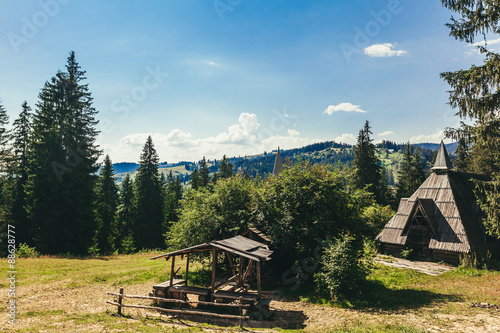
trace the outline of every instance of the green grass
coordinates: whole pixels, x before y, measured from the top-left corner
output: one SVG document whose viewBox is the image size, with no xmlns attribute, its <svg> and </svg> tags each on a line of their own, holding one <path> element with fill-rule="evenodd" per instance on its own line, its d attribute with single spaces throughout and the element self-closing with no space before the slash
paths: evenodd
<svg viewBox="0 0 500 333">
<path fill-rule="evenodd" d="M 199 322 L 179 326 L 179 322 L 166 316 L 147 316 L 142 310 L 124 309 L 125 316 L 117 316 L 115 307 L 106 306 L 105 301 L 114 297 L 105 295 L 106 291 L 116 292 L 119 286 L 125 286 L 125 292 L 135 290 L 150 291 L 153 284 L 169 279 L 170 265 L 163 260 L 148 260 L 157 253 L 151 252 L 131 255 L 119 255 L 86 259 L 47 257 L 18 259 L 16 263 L 18 288 L 23 294 L 18 300 L 19 307 L 18 318 L 19 322 L 31 320 L 29 328 L 20 326 L 8 332 L 31 332 L 43 330 L 48 332 L 105 331 L 133 332 L 198 331 L 203 328 L 217 330 L 221 328 Z M 478 314 L 497 315 L 497 310 L 473 308 L 468 304 L 485 302 L 500 304 L 500 272 L 494 271 L 460 268 L 445 273 L 439 276 L 430 276 L 410 270 L 396 268 L 375 264 L 366 286 L 362 291 L 361 297 L 334 302 L 312 295 L 301 299 L 306 302 L 318 304 L 317 308 L 328 312 L 329 317 L 345 319 L 331 328 L 333 332 L 423 332 L 422 328 L 437 327 L 447 331 L 453 323 L 465 323 L 472 326 L 479 325 L 477 329 L 481 330 L 480 322 L 469 323 Z M 266 330 L 266 324 L 274 330 L 292 332 L 297 328 L 302 329 L 310 324 L 303 306 L 299 305 L 283 317 L 295 320 L 294 324 L 267 322 L 261 330 Z M 190 274 L 190 285 L 205 285 L 210 279 L 210 271 L 203 269 L 201 264 L 191 264 L 193 270 Z M 400 317 L 408 315 L 418 318 L 419 325 L 411 325 Z M 238 331 L 234 326 L 224 326 L 225 331 Z M 299 301 L 298 294 L 288 295 L 292 301 Z M 6 294 L 7 284 L 3 283 L 0 293 Z M 178 260 L 175 267 L 184 267 L 185 262 Z M 2 314 L 6 309 L 5 304 L 0 304 Z M 4 277 L 8 268 L 3 265 Z M 279 321 L 281 315 L 272 317 Z M 134 304 L 148 304 L 142 301 Z"/>
</svg>

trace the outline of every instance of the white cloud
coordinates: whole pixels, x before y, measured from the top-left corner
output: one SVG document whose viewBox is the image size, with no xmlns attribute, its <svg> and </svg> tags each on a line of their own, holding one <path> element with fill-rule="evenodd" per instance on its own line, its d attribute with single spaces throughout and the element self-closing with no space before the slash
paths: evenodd
<svg viewBox="0 0 500 333">
<path fill-rule="evenodd" d="M 401 56 L 407 54 L 407 52 L 403 50 L 393 50 L 394 46 L 393 44 L 389 43 L 385 43 L 381 44 L 376 44 L 369 46 L 364 49 L 364 53 L 369 56 L 374 57 L 386 57 Z"/>
<path fill-rule="evenodd" d="M 500 43 L 500 38 L 497 38 L 499 39 L 488 40 L 485 42 L 484 40 L 480 42 L 473 43 L 472 46 L 476 47 L 477 46 L 485 46 L 487 44 L 489 46 L 493 45 L 498 44 Z"/>
<path fill-rule="evenodd" d="M 351 112 L 366 113 L 367 111 L 360 109 L 360 105 L 354 105 L 350 103 L 339 103 L 341 104 L 327 106 L 327 110 L 326 108 L 323 113 L 324 114 L 332 115 L 335 112 L 343 111 L 344 112 Z"/>
<path fill-rule="evenodd" d="M 260 125 L 256 114 L 241 113 L 236 124 L 229 126 L 227 130 L 214 136 L 209 136 L 201 138 L 195 138 L 191 133 L 187 133 L 179 129 L 174 129 L 167 133 L 133 133 L 125 136 L 115 145 L 106 144 L 101 146 L 114 162 L 131 161 L 137 161 L 148 136 L 151 135 L 156 149 L 162 162 L 194 161 L 199 160 L 204 156 L 210 159 L 219 159 L 225 154 L 231 157 L 257 154 L 275 149 L 279 146 L 283 149 L 296 148 L 325 140 L 316 138 L 312 139 L 300 136 L 299 130 L 288 129 L 285 135 L 268 131 L 265 127 L 259 132 Z"/>
<path fill-rule="evenodd" d="M 474 49 L 469 51 L 467 51 L 464 53 L 468 56 L 481 54 L 479 50 L 475 47 L 480 46 L 486 46 L 488 50 L 495 52 L 498 52 L 500 49 L 500 38 L 496 39 L 490 40 L 485 41 L 483 39 L 482 41 L 467 45 L 468 48 L 473 47 L 474 47 Z"/>
<path fill-rule="evenodd" d="M 410 143 L 438 143 L 443 139 L 444 139 L 444 132 L 441 130 L 433 134 L 423 135 L 414 136 L 409 139 Z M 451 140 L 444 140 L 445 142 L 449 141 Z"/>
<path fill-rule="evenodd" d="M 385 131 L 383 132 L 378 134 L 378 136 L 386 136 L 394 134 L 394 132 L 392 131 Z"/>
<path fill-rule="evenodd" d="M 340 136 L 335 138 L 334 141 L 338 143 L 344 143 L 351 144 L 355 144 L 357 140 L 355 136 L 353 134 L 347 133 L 345 133 Z"/>
</svg>

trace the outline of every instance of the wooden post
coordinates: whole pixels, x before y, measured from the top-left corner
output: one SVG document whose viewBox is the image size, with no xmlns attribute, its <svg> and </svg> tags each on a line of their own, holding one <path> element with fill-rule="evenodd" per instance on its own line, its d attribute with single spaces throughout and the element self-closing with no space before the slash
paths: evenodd
<svg viewBox="0 0 500 333">
<path fill-rule="evenodd" d="M 189 265 L 189 261 L 190 255 L 188 252 L 186 260 L 186 265 L 185 280 L 185 284 L 187 287 L 188 283 L 188 279 Z"/>
<path fill-rule="evenodd" d="M 260 261 L 258 261 L 256 262 L 257 272 L 257 280 L 258 298 L 258 307 L 260 314 L 262 311 L 262 306 L 261 302 L 262 298 L 261 285 L 261 265 Z"/>
<path fill-rule="evenodd" d="M 170 281 L 170 286 L 168 287 L 172 287 L 173 285 L 173 281 L 175 273 L 174 268 L 175 270 L 175 256 L 176 255 L 172 256 L 171 268 Z"/>
<path fill-rule="evenodd" d="M 183 291 L 181 291 L 180 294 L 180 300 L 182 301 L 183 299 Z M 182 307 L 182 303 L 183 302 L 179 302 L 179 311 L 181 311 Z M 177 317 L 179 318 L 177 318 L 180 322 L 181 317 L 181 313 L 179 312 Z"/>
<path fill-rule="evenodd" d="M 240 261 L 239 262 L 238 276 L 237 283 L 238 286 L 241 286 L 243 266 L 243 257 L 241 256 L 239 256 Z"/>
<path fill-rule="evenodd" d="M 239 317 L 240 315 L 239 322 L 240 328 L 243 329 L 243 321 L 241 317 L 243 315 L 242 312 L 242 298 L 240 295 L 239 300 Z"/>
<path fill-rule="evenodd" d="M 122 314 L 121 310 L 122 306 L 121 308 L 122 303 L 123 295 L 122 297 L 123 293 L 123 287 L 120 287 L 119 295 L 120 293 L 120 295 L 118 299 L 119 306 L 118 307 L 118 315 L 121 315 Z"/>
<path fill-rule="evenodd" d="M 216 248 L 213 248 L 212 251 L 212 279 L 211 290 L 212 302 L 214 299 L 213 295 L 215 290 L 216 276 L 216 271 L 217 257 Z"/>
</svg>

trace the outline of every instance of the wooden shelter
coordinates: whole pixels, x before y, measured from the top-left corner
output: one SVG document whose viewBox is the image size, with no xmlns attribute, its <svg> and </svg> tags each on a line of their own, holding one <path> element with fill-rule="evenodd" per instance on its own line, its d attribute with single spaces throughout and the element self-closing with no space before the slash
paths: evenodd
<svg viewBox="0 0 500 333">
<path fill-rule="evenodd" d="M 473 179 L 486 180 L 485 176 L 459 172 L 451 170 L 451 163 L 443 141 L 441 144 L 432 173 L 416 191 L 408 198 L 402 198 L 396 213 L 386 225 L 376 238 L 380 243 L 382 252 L 398 256 L 405 247 L 412 249 L 413 259 L 442 261 L 453 263 L 458 263 L 461 254 L 470 253 L 483 253 L 487 250 L 486 245 L 486 239 L 481 212 L 476 202 L 473 190 L 474 188 Z"/>
<path fill-rule="evenodd" d="M 201 244 L 154 257 L 149 259 L 157 259 L 162 258 L 171 259 L 171 269 L 170 280 L 154 286 L 153 296 L 161 296 L 171 298 L 179 298 L 191 294 L 198 295 L 199 301 L 225 302 L 240 299 L 249 303 L 253 303 L 260 308 L 265 303 L 262 299 L 261 276 L 261 263 L 270 260 L 272 252 L 267 245 L 243 236 L 236 236 L 227 239 Z M 212 259 L 212 279 L 210 289 L 191 286 L 188 286 L 189 262 L 190 255 L 202 252 L 210 252 Z M 217 270 L 218 256 L 223 253 L 229 265 L 231 277 L 227 278 L 217 277 Z M 177 278 L 179 269 L 175 272 L 175 259 L 179 256 L 187 256 L 184 278 Z M 247 280 L 251 274 L 255 275 L 257 286 L 257 294 L 247 293 L 249 287 Z M 245 234 L 268 238 L 256 229 Z"/>
</svg>

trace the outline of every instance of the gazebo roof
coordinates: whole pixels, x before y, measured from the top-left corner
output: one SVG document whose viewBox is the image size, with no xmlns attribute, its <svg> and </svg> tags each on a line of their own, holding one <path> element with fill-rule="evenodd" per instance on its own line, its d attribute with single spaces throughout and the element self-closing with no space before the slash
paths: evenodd
<svg viewBox="0 0 500 333">
<path fill-rule="evenodd" d="M 270 260 L 273 251 L 269 250 L 268 246 L 264 244 L 242 236 L 236 236 L 227 239 L 205 243 L 190 247 L 153 257 L 149 259 L 169 258 L 175 256 L 189 254 L 197 252 L 208 251 L 215 249 L 223 250 L 233 254 L 247 258 L 258 262 Z"/>
</svg>

